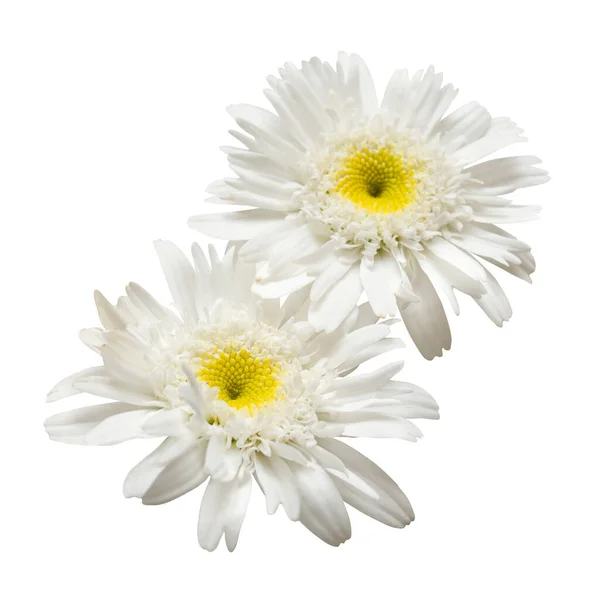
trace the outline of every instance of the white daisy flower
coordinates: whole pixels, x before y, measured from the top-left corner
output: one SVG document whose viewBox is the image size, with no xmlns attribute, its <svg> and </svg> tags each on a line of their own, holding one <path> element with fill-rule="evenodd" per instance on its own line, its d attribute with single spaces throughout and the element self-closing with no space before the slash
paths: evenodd
<svg viewBox="0 0 600 600">
<path fill-rule="evenodd" d="M 512 315 L 510 305 L 498 283 L 479 258 L 527 281 L 535 266 L 529 247 L 496 225 L 529 220 L 537 215 L 538 207 L 515 205 L 504 196 L 518 189 L 547 182 L 547 173 L 534 165 L 540 160 L 530 155 L 479 162 L 483 157 L 523 139 L 522 130 L 507 118 L 493 118 L 480 104 L 472 102 L 444 116 L 458 92 L 450 85 L 442 86 L 442 75 L 431 68 L 410 78 L 405 70 L 395 72 L 380 103 L 370 74 L 360 57 L 340 54 L 336 69 L 314 57 L 299 68 L 287 63 L 277 77 L 269 77 L 265 94 L 277 113 L 243 104 L 228 109 L 244 133 L 230 132 L 245 148 L 225 147 L 235 177 L 211 184 L 212 203 L 250 206 L 249 210 L 191 217 L 190 226 L 204 233 L 227 240 L 249 240 L 240 251 L 245 260 L 262 262 L 255 290 L 265 298 L 278 297 L 310 284 L 309 322 L 319 330 L 332 331 L 346 319 L 364 291 L 376 315 L 385 319 L 400 312 L 410 335 L 425 358 L 432 359 L 451 347 L 451 336 L 447 318 L 433 283 L 447 295 L 456 314 L 459 310 L 454 288 L 472 297 L 498 327 Z"/>
<path fill-rule="evenodd" d="M 358 374 L 351 374 L 362 363 L 403 345 L 399 339 L 389 337 L 389 323 L 379 323 L 368 304 L 353 308 L 333 334 L 317 333 L 306 321 L 309 301 L 307 289 L 292 293 L 285 302 L 261 299 L 250 292 L 255 272 L 254 266 L 238 261 L 235 248 L 230 248 L 221 261 L 211 248 L 210 265 L 199 246 L 192 247 L 193 266 L 175 245 L 160 241 L 156 247 L 177 311 L 164 307 L 138 285 L 132 283 L 114 307 L 99 293 L 95 296 L 102 328 L 83 330 L 81 339 L 100 355 L 103 363 L 61 381 L 48 396 L 50 401 L 85 392 L 114 401 L 50 416 L 45 425 L 51 439 L 71 443 L 105 445 L 141 437 L 167 437 L 157 449 L 131 470 L 123 486 L 126 497 L 140 497 L 145 504 L 162 504 L 190 491 L 209 478 L 200 509 L 198 535 L 200 546 L 213 551 L 224 534 L 228 549 L 235 548 L 249 498 L 252 476 L 266 497 L 267 511 L 273 514 L 281 503 L 291 520 L 298 520 L 328 544 L 337 545 L 350 538 L 350 524 L 345 503 L 388 525 L 402 528 L 415 518 L 407 497 L 381 469 L 336 437 L 394 437 L 413 441 L 422 435 L 409 418 L 438 418 L 438 405 L 425 391 L 411 384 L 392 380 L 403 364 L 398 362 Z"/>
</svg>

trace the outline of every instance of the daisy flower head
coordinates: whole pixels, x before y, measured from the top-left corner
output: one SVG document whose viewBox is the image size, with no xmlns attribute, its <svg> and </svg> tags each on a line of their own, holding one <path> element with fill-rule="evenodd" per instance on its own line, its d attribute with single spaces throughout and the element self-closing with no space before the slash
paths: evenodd
<svg viewBox="0 0 600 600">
<path fill-rule="evenodd" d="M 211 203 L 251 207 L 247 210 L 191 217 L 190 226 L 216 238 L 247 241 L 240 250 L 245 260 L 260 262 L 255 291 L 270 299 L 310 285 L 309 322 L 318 330 L 333 331 L 349 315 L 364 292 L 377 317 L 386 318 L 399 312 L 413 341 L 426 359 L 432 359 L 451 347 L 450 328 L 437 291 L 445 293 L 456 313 L 460 312 L 454 289 L 471 296 L 498 327 L 511 316 L 510 303 L 484 261 L 527 281 L 536 266 L 529 247 L 497 225 L 530 220 L 538 214 L 538 207 L 516 205 L 504 196 L 518 189 L 547 182 L 547 173 L 535 166 L 540 160 L 530 155 L 481 160 L 515 142 L 523 141 L 522 130 L 507 118 L 494 118 L 475 101 L 448 112 L 458 91 L 450 85 L 442 85 L 442 75 L 430 68 L 411 77 L 403 69 L 394 73 L 380 102 L 368 69 L 359 56 L 340 54 L 335 68 L 316 57 L 298 67 L 287 63 L 276 77 L 268 77 L 269 88 L 265 93 L 275 112 L 248 105 L 231 106 L 229 111 L 242 131 L 230 132 L 242 147 L 225 147 L 235 177 L 217 181 L 208 188 Z"/>
<path fill-rule="evenodd" d="M 139 285 L 130 284 L 115 306 L 97 292 L 96 302 L 102 327 L 82 330 L 82 341 L 100 355 L 101 364 L 64 379 L 48 394 L 51 401 L 85 392 L 110 401 L 61 413 L 46 419 L 45 428 L 52 439 L 68 443 L 106 445 L 137 438 L 162 437 L 162 443 L 128 473 L 123 487 L 126 497 L 140 497 L 145 504 L 165 504 L 208 481 L 199 510 L 198 535 L 200 546 L 213 551 L 223 536 L 230 551 L 236 546 L 254 478 L 264 494 L 269 514 L 282 505 L 290 519 L 299 521 L 325 542 L 336 546 L 351 537 L 346 503 L 389 526 L 402 527 L 413 521 L 414 513 L 404 493 L 380 468 L 336 437 L 392 437 L 413 441 L 421 434 L 410 418 L 438 418 L 438 407 L 432 397 L 419 387 L 392 379 L 403 366 L 397 361 L 369 370 L 363 363 L 403 346 L 400 340 L 389 336 L 389 323 L 380 323 L 368 304 L 353 308 L 334 333 L 317 332 L 306 320 L 310 302 L 307 288 L 294 292 L 282 304 L 279 299 L 262 299 L 251 292 L 256 266 L 239 260 L 236 246 L 230 247 L 221 260 L 211 247 L 208 260 L 199 246 L 192 246 L 192 262 L 172 243 L 161 241 L 155 244 L 174 303 L 174 309 L 163 306 Z"/>
</svg>

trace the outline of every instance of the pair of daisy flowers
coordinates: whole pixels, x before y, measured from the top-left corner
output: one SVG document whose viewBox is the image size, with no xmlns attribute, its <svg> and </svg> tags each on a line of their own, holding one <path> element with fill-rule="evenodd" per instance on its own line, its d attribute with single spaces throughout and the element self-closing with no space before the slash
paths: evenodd
<svg viewBox="0 0 600 600">
<path fill-rule="evenodd" d="M 288 516 L 331 545 L 343 544 L 351 535 L 346 503 L 389 526 L 404 527 L 415 517 L 406 495 L 380 468 L 337 437 L 416 438 L 422 435 L 411 419 L 438 419 L 438 405 L 423 388 L 393 379 L 403 365 L 392 361 L 379 368 L 353 373 L 362 364 L 403 346 L 401 339 L 390 337 L 390 324 L 398 312 L 420 353 L 429 360 L 451 348 L 451 334 L 438 289 L 458 314 L 457 290 L 472 297 L 494 323 L 500 326 L 512 315 L 509 302 L 485 262 L 527 281 L 536 266 L 529 247 L 496 225 L 533 219 L 539 208 L 512 204 L 504 195 L 548 180 L 532 155 L 481 160 L 523 138 L 521 130 L 507 118 L 492 118 L 486 109 L 473 102 L 446 114 L 458 92 L 431 68 L 410 78 L 405 70 L 395 72 L 380 103 L 368 68 L 358 56 L 341 54 L 335 68 L 315 57 L 298 68 L 287 63 L 264 91 L 275 112 L 244 104 L 228 109 L 242 131 L 230 132 L 242 147 L 225 147 L 234 177 L 211 184 L 209 202 L 246 209 L 191 217 L 190 226 L 205 234 L 230 241 L 222 258 L 211 247 L 208 256 L 195 244 L 190 259 L 170 241 L 154 243 L 173 298 L 173 309 L 161 305 L 144 289 L 133 282 L 114 306 L 97 291 L 96 303 L 102 328 L 83 329 L 80 339 L 101 357 L 101 363 L 60 381 L 47 398 L 52 401 L 84 392 L 111 401 L 50 416 L 45 425 L 50 438 L 67 443 L 109 445 L 136 438 L 165 438 L 160 445 L 128 473 L 123 493 L 154 505 L 172 500 L 207 482 L 197 526 L 200 546 L 213 551 L 224 536 L 228 550 L 235 549 L 255 478 L 272 515 L 281 504 Z"/>
</svg>

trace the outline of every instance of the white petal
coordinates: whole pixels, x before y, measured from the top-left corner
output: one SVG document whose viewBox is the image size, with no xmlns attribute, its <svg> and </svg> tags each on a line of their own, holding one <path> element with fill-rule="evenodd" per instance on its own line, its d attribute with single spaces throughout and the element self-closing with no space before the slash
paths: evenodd
<svg viewBox="0 0 600 600">
<path fill-rule="evenodd" d="M 403 118 L 404 113 L 409 113 L 411 108 L 407 100 L 410 94 L 410 80 L 406 69 L 395 71 L 389 81 L 384 94 L 381 104 L 382 109 Z"/>
<path fill-rule="evenodd" d="M 255 474 L 258 482 L 265 496 L 267 507 L 267 511 L 270 515 L 275 513 L 280 503 L 283 506 L 289 518 L 294 521 L 299 519 L 301 503 L 300 497 L 294 483 L 294 476 L 285 460 L 277 456 L 268 457 L 257 454 L 255 460 L 255 465 L 256 469 Z"/>
<path fill-rule="evenodd" d="M 456 289 L 475 298 L 479 298 L 485 291 L 484 284 L 479 280 L 474 279 L 467 275 L 464 271 L 429 251 L 425 248 L 422 254 L 424 259 L 421 264 L 424 271 L 436 285 L 444 290 L 453 304 L 455 299 L 452 288 Z M 482 271 L 484 275 L 485 279 L 485 271 Z M 458 308 L 456 312 L 458 315 Z"/>
<path fill-rule="evenodd" d="M 397 312 L 397 308 L 395 294 L 402 284 L 400 272 L 396 261 L 390 252 L 385 252 L 380 255 L 376 255 L 373 262 L 370 266 L 365 259 L 362 260 L 360 270 L 361 281 L 366 293 L 368 299 L 376 315 L 381 318 L 393 317 Z"/>
<path fill-rule="evenodd" d="M 255 139 L 257 147 L 278 163 L 283 159 L 287 163 L 293 164 L 301 161 L 303 157 L 301 151 L 295 147 L 288 133 L 281 128 L 279 118 L 269 111 L 250 105 L 241 104 L 227 107 L 228 112 L 234 117 L 238 125 Z"/>
<path fill-rule="evenodd" d="M 485 134 L 472 141 L 453 154 L 453 157 L 464 164 L 469 164 L 505 147 L 514 143 L 527 140 L 522 136 L 523 130 L 519 128 L 511 121 L 505 118 L 493 118 Z"/>
<path fill-rule="evenodd" d="M 103 336 L 103 330 L 100 328 L 85 328 L 80 331 L 79 336 L 80 340 L 87 346 L 91 349 L 98 353 L 100 352 L 100 348 L 106 343 Z"/>
<path fill-rule="evenodd" d="M 251 480 L 248 473 L 229 482 L 224 483 L 211 478 L 203 496 L 198 523 L 198 539 L 202 548 L 213 551 L 217 546 L 224 533 L 228 550 L 233 551 L 236 546 L 240 531 L 246 512 L 251 490 Z"/>
<path fill-rule="evenodd" d="M 378 499 L 374 500 L 370 495 L 366 493 L 351 480 L 338 478 L 333 479 L 342 496 L 343 500 L 365 514 L 392 527 L 404 527 L 414 520 L 414 512 L 406 496 L 392 479 L 374 463 L 352 448 L 342 442 L 331 439 L 322 439 L 318 444 L 342 460 L 347 470 L 354 474 L 357 478 L 376 492 Z"/>
<path fill-rule="evenodd" d="M 446 315 L 439 298 L 430 280 L 419 265 L 415 258 L 411 256 L 410 271 L 409 275 L 414 293 L 422 300 L 417 303 L 412 303 L 405 307 L 400 308 L 401 315 L 408 331 L 420 352 L 426 359 L 430 360 L 437 356 L 441 356 L 443 349 L 449 350 L 451 345 L 451 335 Z"/>
<path fill-rule="evenodd" d="M 206 419 L 207 408 L 203 392 L 192 369 L 187 364 L 182 364 L 182 369 L 188 380 L 188 385 L 181 386 L 179 390 L 179 395 L 192 409 L 197 416 L 201 419 Z"/>
<path fill-rule="evenodd" d="M 308 317 L 311 325 L 315 327 L 318 331 L 322 330 L 329 333 L 336 329 L 350 313 L 355 306 L 362 292 L 362 285 L 360 281 L 360 268 L 358 263 L 355 263 L 342 278 L 329 289 L 318 301 L 311 304 Z"/>
<path fill-rule="evenodd" d="M 296 275 L 278 280 L 268 280 L 264 282 L 256 282 L 252 288 L 255 293 L 262 298 L 279 298 L 297 291 L 311 283 L 315 278 L 307 276 L 304 272 Z"/>
<path fill-rule="evenodd" d="M 205 468 L 206 442 L 202 441 L 188 448 L 168 463 L 152 483 L 142 498 L 143 503 L 149 505 L 156 505 L 169 502 L 191 491 L 203 483 L 208 475 Z"/>
<path fill-rule="evenodd" d="M 80 392 L 87 393 L 114 400 L 143 407 L 160 407 L 164 406 L 164 402 L 159 400 L 154 396 L 134 390 L 129 389 L 120 382 L 109 377 L 101 375 L 85 377 L 73 384 Z"/>
<path fill-rule="evenodd" d="M 191 325 L 196 324 L 199 318 L 196 303 L 196 289 L 195 272 L 189 261 L 180 249 L 171 242 L 159 240 L 154 244 L 166 279 L 176 307 L 186 322 Z"/>
<path fill-rule="evenodd" d="M 190 440 L 173 437 L 168 437 L 150 454 L 134 467 L 129 472 L 124 482 L 123 491 L 125 497 L 143 497 L 158 476 L 166 466 L 183 452 L 191 446 Z"/>
<path fill-rule="evenodd" d="M 486 271 L 482 265 L 474 258 L 447 240 L 439 236 L 437 236 L 427 242 L 426 246 L 431 252 L 456 268 L 462 271 L 468 276 L 477 281 L 483 281 L 486 277 Z"/>
<path fill-rule="evenodd" d="M 376 316 L 372 309 L 369 302 L 365 302 L 358 306 L 358 312 L 356 321 L 353 326 L 353 329 L 357 329 L 362 327 L 376 323 L 378 320 L 377 314 Z"/>
<path fill-rule="evenodd" d="M 104 297 L 102 293 L 96 290 L 94 293 L 94 297 L 100 321 L 105 329 L 109 330 L 112 329 L 122 329 L 127 325 L 117 309 Z"/>
<path fill-rule="evenodd" d="M 532 166 L 541 162 L 539 158 L 532 156 L 516 156 L 495 159 L 483 162 L 468 168 L 471 177 L 479 182 L 471 184 L 476 192 L 497 196 L 510 193 L 520 188 L 543 184 L 549 180 L 547 172 L 542 169 Z"/>
<path fill-rule="evenodd" d="M 433 96 L 428 104 L 423 106 L 421 113 L 419 127 L 427 137 L 451 105 L 459 91 L 451 85 L 446 85 L 434 96 Z"/>
<path fill-rule="evenodd" d="M 404 342 L 399 338 L 385 338 L 374 343 L 359 352 L 339 365 L 338 372 L 340 376 L 345 376 L 349 371 L 373 358 L 377 357 L 385 353 L 395 350 L 405 348 Z"/>
<path fill-rule="evenodd" d="M 300 520 L 310 531 L 330 545 L 337 546 L 349 539 L 351 535 L 351 529 L 350 522 L 345 505 L 337 489 L 330 476 L 316 463 L 302 468 L 292 463 L 291 467 L 295 477 L 295 482 L 301 496 L 302 502 Z"/>
<path fill-rule="evenodd" d="M 102 348 L 102 356 L 105 366 L 105 370 L 111 378 L 115 379 L 117 383 L 121 383 L 124 387 L 138 391 L 149 396 L 154 394 L 154 390 L 149 372 L 146 365 L 136 365 L 126 361 L 108 345 Z"/>
<path fill-rule="evenodd" d="M 269 445 L 274 456 L 276 455 L 287 461 L 295 462 L 302 465 L 305 465 L 310 461 L 304 452 L 288 443 L 280 442 L 274 442 Z"/>
<path fill-rule="evenodd" d="M 531 252 L 525 252 L 527 253 L 519 254 L 520 264 L 513 264 L 507 265 L 496 261 L 490 258 L 486 258 L 487 261 L 494 265 L 519 278 L 531 284 L 531 279 L 530 275 L 535 271 L 535 260 Z"/>
<path fill-rule="evenodd" d="M 512 204 L 505 206 L 483 206 L 473 205 L 473 221 L 481 223 L 515 223 L 531 221 L 538 217 L 541 207 L 528 205 L 517 205 Z"/>
<path fill-rule="evenodd" d="M 353 331 L 344 337 L 338 346 L 331 351 L 327 364 L 327 368 L 334 369 L 340 365 L 345 361 L 374 343 L 386 337 L 390 332 L 390 328 L 384 324 L 377 324 L 358 329 Z"/>
<path fill-rule="evenodd" d="M 144 432 L 150 436 L 155 437 L 184 435 L 187 431 L 185 424 L 189 417 L 189 414 L 179 408 L 162 408 L 164 409 L 154 411 L 144 422 L 142 428 Z"/>
<path fill-rule="evenodd" d="M 282 306 L 283 315 L 281 320 L 280 327 L 286 323 L 291 319 L 297 320 L 305 320 L 307 315 L 308 307 L 308 303 L 310 292 L 310 288 L 306 286 L 288 295 Z"/>
<path fill-rule="evenodd" d="M 200 299 L 200 303 L 203 307 L 207 305 L 213 300 L 212 277 L 211 269 L 205 254 L 202 248 L 196 243 L 194 243 L 191 250 L 194 267 L 196 272 L 197 290 Z"/>
<path fill-rule="evenodd" d="M 86 445 L 112 445 L 136 438 L 148 437 L 142 427 L 144 421 L 153 411 L 122 403 L 115 402 L 105 404 L 80 408 L 57 414 L 47 419 L 44 424 L 49 437 L 56 441 Z"/>
<path fill-rule="evenodd" d="M 458 148 L 464 145 L 480 138 L 489 130 L 492 120 L 488 111 L 476 102 L 471 102 L 451 112 L 434 127 L 432 135 L 441 134 L 441 138 L 444 143 L 454 148 Z"/>
<path fill-rule="evenodd" d="M 285 219 L 274 225 L 265 232 L 263 234 L 247 241 L 240 249 L 240 257 L 246 260 L 256 262 L 268 258 L 268 251 L 275 242 L 285 237 L 292 232 L 298 227 L 299 223 L 298 219 Z"/>
<path fill-rule="evenodd" d="M 361 394 L 365 392 L 374 392 L 389 381 L 395 375 L 403 368 L 403 362 L 393 362 L 382 366 L 372 372 L 338 379 L 331 385 L 330 390 L 341 396 Z"/>
<path fill-rule="evenodd" d="M 437 403 L 433 397 L 423 389 L 411 383 L 396 381 L 390 381 L 387 385 L 378 390 L 375 400 L 372 405 L 373 410 L 386 414 L 390 414 L 406 418 L 416 418 L 439 419 L 439 408 Z"/>
<path fill-rule="evenodd" d="M 208 473 L 214 478 L 223 481 L 229 481 L 235 477 L 239 470 L 242 459 L 242 453 L 234 446 L 227 448 L 223 437 L 217 434 L 212 436 L 208 443 L 206 458 L 206 468 Z"/>
<path fill-rule="evenodd" d="M 344 396 L 337 395 L 328 399 L 322 408 L 323 411 L 352 412 L 356 411 L 365 412 L 371 412 L 389 416 L 394 418 L 399 417 L 406 419 L 420 418 L 439 419 L 439 407 L 431 395 L 421 388 L 410 383 L 395 381 L 390 381 L 375 392 Z"/>
<path fill-rule="evenodd" d="M 309 223 L 301 224 L 292 232 L 284 238 L 273 243 L 269 250 L 269 273 L 274 274 L 284 271 L 289 268 L 289 263 L 294 262 L 296 263 L 306 256 L 310 257 L 321 249 L 322 243 L 315 228 Z"/>
<path fill-rule="evenodd" d="M 52 402 L 81 393 L 81 390 L 75 385 L 78 383 L 90 377 L 105 375 L 106 373 L 104 366 L 97 366 L 82 370 L 58 382 L 47 395 L 47 401 Z"/>
<path fill-rule="evenodd" d="M 453 243 L 467 251 L 487 259 L 493 259 L 506 265 L 520 263 L 519 253 L 526 252 L 530 250 L 528 245 L 518 240 L 499 227 L 490 224 L 472 223 L 467 223 L 460 233 L 451 234 Z"/>
<path fill-rule="evenodd" d="M 155 319 L 159 321 L 172 319 L 174 315 L 168 310 L 157 302 L 152 295 L 139 285 L 132 282 L 126 288 L 128 296 L 133 304 L 143 313 L 149 318 Z"/>
<path fill-rule="evenodd" d="M 329 264 L 318 276 L 311 287 L 310 294 L 311 301 L 315 302 L 322 298 L 324 294 L 343 278 L 353 265 L 353 262 L 349 261 L 341 261 L 334 258 Z"/>
<path fill-rule="evenodd" d="M 347 79 L 347 83 L 352 94 L 360 103 L 363 113 L 368 116 L 373 114 L 379 107 L 375 86 L 370 71 L 360 56 L 353 54 L 348 57 L 341 52 L 339 58 L 339 63 L 342 68 Z"/>
<path fill-rule="evenodd" d="M 257 127 L 278 131 L 280 128 L 278 119 L 274 114 L 262 108 L 246 104 L 227 105 L 227 112 L 237 121 L 242 119 L 252 124 Z"/>
<path fill-rule="evenodd" d="M 208 442 L 206 457 L 206 466 L 207 470 L 211 475 L 214 470 L 219 470 L 223 454 L 225 451 L 225 438 L 221 435 L 212 435 Z"/>
<path fill-rule="evenodd" d="M 387 414 L 382 414 L 366 411 L 362 412 L 356 411 L 330 411 L 326 412 L 319 412 L 319 419 L 326 423 L 343 426 L 341 435 L 348 437 L 397 438 L 413 442 L 422 437 L 420 430 L 409 420 Z"/>
<path fill-rule="evenodd" d="M 263 234 L 271 227 L 281 221 L 285 215 L 273 211 L 261 209 L 251 209 L 234 212 L 198 215 L 189 219 L 188 223 L 190 227 L 207 235 L 221 239 L 232 240 L 247 240 Z"/>
<path fill-rule="evenodd" d="M 488 272 L 488 277 L 485 283 L 486 293 L 480 298 L 475 300 L 477 303 L 491 320 L 500 328 L 504 322 L 509 320 L 512 315 L 512 310 L 509 302 L 505 294 L 495 278 Z"/>
</svg>

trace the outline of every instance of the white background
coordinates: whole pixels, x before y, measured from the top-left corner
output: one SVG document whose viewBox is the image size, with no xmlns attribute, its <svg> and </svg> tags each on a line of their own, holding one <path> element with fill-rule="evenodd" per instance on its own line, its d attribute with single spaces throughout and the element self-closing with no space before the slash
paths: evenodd
<svg viewBox="0 0 600 600">
<path fill-rule="evenodd" d="M 588 2 L 436 2 L 233 0 L 226 2 L 41 1 L 5 0 L 0 6 L 0 169 L 2 285 L 1 517 L 3 599 L 208 598 L 361 598 L 382 596 L 416 599 L 597 599 L 600 528 L 598 350 L 598 240 L 599 199 L 597 25 Z M 465 297 L 461 317 L 452 319 L 454 342 L 451 353 L 428 364 L 409 344 L 404 378 L 430 389 L 441 405 L 442 420 L 423 424 L 425 438 L 415 445 L 388 439 L 355 443 L 397 480 L 412 500 L 418 519 L 405 530 L 390 529 L 352 510 L 353 538 L 340 548 L 330 548 L 281 514 L 267 517 L 261 493 L 255 488 L 237 551 L 230 555 L 222 546 L 211 555 L 197 547 L 195 532 L 199 490 L 166 506 L 147 507 L 121 496 L 121 483 L 129 468 L 155 445 L 151 440 L 103 449 L 61 445 L 47 441 L 41 422 L 54 411 L 81 404 L 83 397 L 49 408 L 43 398 L 56 380 L 96 361 L 77 339 L 79 328 L 97 325 L 91 290 L 98 288 L 114 301 L 132 279 L 168 299 L 151 243 L 158 236 L 187 246 L 197 236 L 186 227 L 186 217 L 202 210 L 205 184 L 228 173 L 219 146 L 228 143 L 226 104 L 241 102 L 264 104 L 265 77 L 287 60 L 298 62 L 315 54 L 333 62 L 339 49 L 362 53 L 382 89 L 395 68 L 417 69 L 432 63 L 460 88 L 459 103 L 477 99 L 497 116 L 509 116 L 526 129 L 530 142 L 514 151 L 541 156 L 554 179 L 547 186 L 522 191 L 521 200 L 544 205 L 542 220 L 510 228 L 533 246 L 539 267 L 532 286 L 501 276 L 516 313 L 500 331 Z"/>
</svg>

